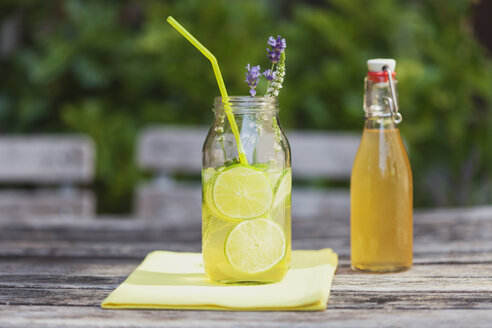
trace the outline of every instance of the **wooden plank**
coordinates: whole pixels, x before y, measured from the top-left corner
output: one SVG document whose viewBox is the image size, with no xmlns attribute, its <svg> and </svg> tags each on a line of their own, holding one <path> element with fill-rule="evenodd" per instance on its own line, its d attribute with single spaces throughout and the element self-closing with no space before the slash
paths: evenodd
<svg viewBox="0 0 492 328">
<path fill-rule="evenodd" d="M 196 221 L 196 218 L 201 218 L 201 206 L 202 202 L 201 187 L 199 184 L 169 183 L 162 183 L 156 182 L 142 185 L 137 190 L 136 197 L 134 205 L 136 216 L 147 220 L 167 220 L 171 224 L 182 224 L 185 222 Z M 350 197 L 348 191 L 342 190 L 331 190 L 313 189 L 298 187 L 294 187 L 292 194 L 292 216 L 294 220 L 297 218 L 309 219 L 330 217 L 331 218 L 348 217 L 350 208 Z"/>
<path fill-rule="evenodd" d="M 31 276 L 36 279 L 42 276 L 58 277 L 86 277 L 90 276 L 99 277 L 126 277 L 144 258 L 89 258 L 48 256 L 44 257 L 28 256 L 7 256 L 0 258 L 0 275 L 2 283 L 9 281 L 28 284 L 31 280 L 21 279 L 17 276 Z M 492 284 L 474 284 L 473 279 L 483 280 L 492 278 L 492 262 L 468 264 L 464 263 L 457 265 L 453 263 L 431 263 L 415 264 L 412 269 L 402 273 L 381 275 L 375 274 L 361 274 L 351 271 L 347 261 L 342 261 L 337 273 L 336 279 L 338 287 L 351 289 L 363 285 L 374 289 L 402 288 L 397 284 L 403 280 L 408 281 L 412 284 L 409 288 L 419 288 L 424 286 L 418 286 L 417 279 L 428 280 L 432 290 L 443 282 L 439 281 L 435 282 L 432 280 L 447 279 L 453 281 L 470 279 L 464 283 L 478 290 L 490 290 Z"/>
<path fill-rule="evenodd" d="M 201 229 L 200 218 L 171 224 L 166 220 L 157 221 L 102 219 L 89 222 L 82 220 L 43 219 L 41 223 L 34 220 L 0 220 L 0 254 L 26 256 L 32 255 L 41 256 L 55 255 L 57 256 L 140 257 L 153 250 L 160 249 L 191 251 L 200 251 Z M 484 207 L 479 211 L 475 209 L 456 209 L 456 215 L 452 215 L 446 211 L 424 211 L 416 212 L 414 220 L 415 241 L 414 246 L 415 262 L 420 263 L 442 262 L 470 263 L 492 262 L 492 207 Z M 350 246 L 348 218 L 318 218 L 314 219 L 293 219 L 293 247 L 297 249 L 312 249 L 330 247 L 340 254 L 342 260 L 348 259 Z"/>
<path fill-rule="evenodd" d="M 350 175 L 353 160 L 357 151 L 360 139 L 360 134 L 295 131 L 288 131 L 287 136 L 291 145 L 293 174 L 295 178 L 327 178 L 339 180 L 347 180 Z M 207 133 L 207 128 L 201 127 L 154 126 L 143 131 L 140 137 L 138 145 L 138 162 L 142 168 L 151 171 L 172 173 L 181 172 L 199 174 L 201 169 L 201 149 Z"/>
<path fill-rule="evenodd" d="M 469 219 L 474 220 L 487 221 L 492 220 L 492 206 L 475 206 L 471 207 L 464 207 L 458 208 L 454 207 L 446 208 L 417 209 L 414 213 L 422 219 L 430 223 L 435 223 L 438 221 L 445 223 L 453 222 L 457 221 L 464 222 Z"/>
<path fill-rule="evenodd" d="M 68 190 L 37 190 L 33 192 L 25 191 L 0 191 L 0 218 L 18 219 L 38 217 L 38 218 L 58 216 L 63 217 L 72 217 L 87 218 L 95 216 L 95 199 L 92 191 L 86 190 L 66 189 Z"/>
<path fill-rule="evenodd" d="M 34 324 L 38 327 L 149 327 L 195 327 L 204 328 L 211 327 L 215 328 L 230 327 L 291 327 L 295 328 L 308 327 L 418 327 L 426 328 L 445 327 L 489 327 L 492 319 L 492 311 L 484 310 L 429 310 L 415 309 L 397 312 L 390 310 L 373 310 L 329 309 L 323 312 L 232 312 L 152 310 L 141 311 L 127 310 L 103 310 L 93 307 L 81 307 L 61 306 L 57 307 L 45 306 L 0 306 L 0 325 L 11 327 L 26 327 Z"/>
<path fill-rule="evenodd" d="M 81 242 L 59 241 L 44 242 L 40 241 L 0 241 L 0 256 L 19 257 L 31 256 L 42 257 L 68 257 L 91 258 L 109 258 L 132 259 L 142 259 L 149 253 L 155 250 L 161 250 L 185 252 L 201 252 L 201 244 L 197 242 L 140 242 L 136 243 L 98 242 Z M 470 260 L 467 256 L 466 260 Z"/>
<path fill-rule="evenodd" d="M 11 236 L 22 239 L 22 235 L 28 236 L 30 231 L 37 234 L 48 233 L 58 238 L 65 236 L 72 239 L 78 236 L 92 240 L 106 236 L 105 240 L 111 241 L 114 235 L 114 241 L 127 241 L 121 238 L 131 238 L 135 241 L 158 241 L 168 237 L 172 241 L 187 241 L 200 236 L 201 230 L 201 220 L 199 216 L 176 224 L 169 224 L 167 220 L 151 222 L 135 220 L 130 218 L 99 218 L 94 221 L 74 220 L 70 222 L 56 218 L 46 218 L 42 223 L 34 218 L 30 220 L 0 220 L 0 236 L 6 240 Z M 449 243 L 462 241 L 486 243 L 492 239 L 492 206 L 482 208 L 478 213 L 476 209 L 456 209 L 454 216 L 446 211 L 441 212 L 437 211 L 416 211 L 414 217 L 415 238 L 423 245 L 441 244 L 445 248 Z M 294 218 L 293 223 L 293 237 L 297 240 L 310 239 L 342 239 L 348 242 L 350 221 L 348 217 L 332 218 L 326 217 L 318 218 Z"/>
<path fill-rule="evenodd" d="M 9 274 L 22 275 L 34 275 L 41 276 L 48 275 L 53 276 L 57 275 L 62 276 L 96 276 L 100 277 L 113 276 L 127 276 L 144 258 L 99 258 L 95 257 L 89 258 L 72 257 L 42 256 L 2 256 L 0 259 L 0 276 L 4 276 Z M 336 274 L 350 281 L 356 280 L 355 285 L 359 284 L 358 278 L 364 285 L 368 280 L 375 279 L 396 279 L 401 276 L 408 278 L 421 277 L 419 278 L 439 279 L 444 277 L 451 278 L 465 279 L 482 278 L 490 278 L 492 274 L 492 261 L 481 263 L 475 263 L 471 264 L 463 263 L 459 265 L 452 263 L 416 263 L 411 270 L 402 273 L 383 275 L 364 275 L 353 272 L 349 269 L 349 262 L 343 259 Z"/>
<path fill-rule="evenodd" d="M 141 259 L 150 252 L 156 250 L 163 250 L 185 252 L 201 252 L 201 241 L 180 242 L 166 241 L 166 237 L 162 235 L 161 242 L 146 242 L 140 240 L 131 242 L 71 241 L 0 241 L 0 257 L 23 257 L 27 256 L 46 257 L 112 258 L 133 259 Z M 471 264 L 478 263 L 492 263 L 492 246 L 490 242 L 486 246 L 477 244 L 469 246 L 469 243 L 455 242 L 443 249 L 437 243 L 431 246 L 437 251 L 429 252 L 422 246 L 414 251 L 414 263 L 434 264 L 439 263 Z M 349 249 L 346 241 L 339 239 L 315 239 L 310 243 L 308 239 L 303 240 L 293 240 L 293 249 L 312 249 L 331 248 L 340 255 L 340 263 L 344 264 L 349 263 L 350 257 Z M 468 248 L 466 252 L 461 252 L 463 247 Z M 474 251 L 473 247 L 481 247 Z"/>
<path fill-rule="evenodd" d="M 380 275 L 362 274 L 354 273 L 346 266 L 339 268 L 333 284 L 329 307 L 331 309 L 427 309 L 492 309 L 492 286 L 489 282 L 492 277 L 492 264 L 455 266 L 457 265 L 416 266 L 411 270 L 403 273 Z M 42 266 L 33 265 L 30 273 L 0 273 L 0 304 L 20 305 L 27 304 L 47 305 L 98 306 L 99 302 L 113 289 L 125 279 L 126 274 L 98 274 L 97 270 L 90 270 L 90 274 L 84 275 L 77 271 L 73 272 L 65 269 L 63 274 L 49 274 L 42 271 Z M 84 261 L 79 261 L 79 266 L 83 265 Z M 71 269 L 77 268 L 72 265 Z"/>
<path fill-rule="evenodd" d="M 329 307 L 333 309 L 372 309 L 405 310 L 417 309 L 485 309 L 492 310 L 491 291 L 465 291 L 461 290 L 439 291 L 428 291 L 424 288 L 413 291 L 388 290 L 382 291 L 367 291 L 362 288 L 349 291 L 345 290 L 339 291 L 333 286 Z M 32 305 L 69 306 L 88 306 L 97 307 L 104 298 L 123 281 L 124 277 L 112 279 L 107 278 L 98 279 L 102 285 L 97 288 L 81 283 L 73 285 L 56 287 L 55 283 L 45 286 L 35 286 L 25 288 L 1 286 L 0 305 Z"/>
<path fill-rule="evenodd" d="M 155 232 L 144 234 L 108 233 L 105 240 L 103 232 L 86 233 L 82 236 L 68 233 L 66 237 L 53 236 L 53 233 L 45 232 L 34 232 L 24 237 L 25 233 L 13 233 L 7 238 L 5 233 L 0 236 L 0 256 L 38 256 L 42 257 L 51 256 L 61 257 L 102 258 L 141 258 L 153 250 L 187 251 L 200 252 L 201 248 L 200 238 L 202 234 L 197 230 L 186 233 L 180 233 L 184 240 L 180 241 L 172 240 L 178 238 L 171 233 L 163 233 Z M 453 241 L 444 246 L 438 241 L 426 247 L 425 243 L 414 248 L 414 263 L 492 263 L 492 241 L 486 241 L 467 242 L 461 241 Z M 293 249 L 317 249 L 329 247 L 338 253 L 342 264 L 349 262 L 349 238 L 304 238 L 293 240 Z M 420 244 L 420 238 L 416 238 L 415 243 Z M 31 236 L 33 240 L 29 240 L 28 236 Z M 90 237 L 91 234 L 99 237 Z"/>
<path fill-rule="evenodd" d="M 92 180 L 94 173 L 94 148 L 92 140 L 85 136 L 77 135 L 33 135 L 29 136 L 2 136 L 0 139 L 0 182 L 9 183 L 61 183 L 76 182 L 87 183 Z"/>
<path fill-rule="evenodd" d="M 0 257 L 0 273 L 3 283 L 8 275 L 20 275 L 24 276 L 33 275 L 39 277 L 43 276 L 76 277 L 80 276 L 85 277 L 89 276 L 100 277 L 125 277 L 131 273 L 142 260 L 142 258 L 131 259 L 123 258 L 96 258 L 63 257 L 47 256 L 48 257 L 26 256 L 21 257 L 13 256 L 7 257 Z M 26 280 L 26 284 L 30 281 Z"/>
<path fill-rule="evenodd" d="M 492 263 L 484 263 L 482 264 L 436 264 L 432 265 L 420 264 L 414 265 L 412 269 L 406 272 L 382 275 L 370 274 L 360 274 L 352 271 L 347 264 L 342 264 L 338 269 L 333 289 L 340 292 L 349 291 L 356 291 L 362 289 L 366 292 L 402 291 L 411 292 L 425 291 L 432 292 L 477 292 L 492 293 L 492 284 L 489 283 L 492 278 Z M 83 284 L 89 288 L 99 288 L 107 278 L 108 284 L 115 279 L 118 279 L 117 283 L 131 272 L 140 261 L 135 259 L 84 259 L 73 257 L 58 258 L 54 257 L 38 258 L 34 257 L 18 258 L 7 258 L 3 257 L 0 266 L 0 287 L 30 287 L 57 288 L 70 288 L 77 284 Z"/>
</svg>

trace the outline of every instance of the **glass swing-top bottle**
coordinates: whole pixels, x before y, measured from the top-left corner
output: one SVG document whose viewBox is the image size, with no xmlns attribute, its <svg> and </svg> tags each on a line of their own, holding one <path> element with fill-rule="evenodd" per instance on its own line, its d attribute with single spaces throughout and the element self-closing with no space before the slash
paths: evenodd
<svg viewBox="0 0 492 328">
<path fill-rule="evenodd" d="M 351 178 L 351 266 L 353 270 L 372 272 L 394 272 L 409 269 L 412 264 L 412 245 L 413 227 L 412 218 L 413 206 L 412 175 L 407 153 L 403 144 L 398 127 L 403 118 L 398 110 L 395 73 L 395 59 L 372 59 L 367 62 L 369 71 L 365 81 L 364 109 L 365 113 L 365 125 L 360 145 L 353 166 Z"/>
</svg>

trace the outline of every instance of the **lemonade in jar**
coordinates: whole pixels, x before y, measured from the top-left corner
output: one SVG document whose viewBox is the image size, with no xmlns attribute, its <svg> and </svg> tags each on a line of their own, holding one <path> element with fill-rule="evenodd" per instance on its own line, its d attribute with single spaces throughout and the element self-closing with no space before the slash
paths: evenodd
<svg viewBox="0 0 492 328">
<path fill-rule="evenodd" d="M 279 123 L 277 100 L 273 97 L 230 97 L 229 103 L 240 133 L 242 146 L 249 163 L 240 163 L 234 134 L 226 117 L 224 103 L 220 97 L 215 100 L 215 120 L 203 146 L 202 197 L 202 248 L 205 270 L 211 280 L 226 283 L 270 283 L 282 280 L 290 266 L 291 248 L 291 184 L 290 151 L 288 142 Z"/>
<path fill-rule="evenodd" d="M 215 119 L 203 145 L 202 180 L 202 252 L 205 271 L 210 280 L 223 283 L 251 284 L 272 283 L 282 281 L 290 266 L 291 254 L 291 168 L 290 147 L 278 119 L 278 97 L 285 75 L 285 56 L 286 40 L 280 36 L 269 38 L 267 52 L 270 68 L 261 72 L 260 65 L 252 66 L 247 64 L 246 81 L 250 95 L 241 97 L 229 97 L 215 56 L 171 16 L 166 20 L 211 62 L 221 95 L 215 99 L 214 108 Z M 265 96 L 256 96 L 258 85 L 262 78 L 264 82 Z"/>
</svg>

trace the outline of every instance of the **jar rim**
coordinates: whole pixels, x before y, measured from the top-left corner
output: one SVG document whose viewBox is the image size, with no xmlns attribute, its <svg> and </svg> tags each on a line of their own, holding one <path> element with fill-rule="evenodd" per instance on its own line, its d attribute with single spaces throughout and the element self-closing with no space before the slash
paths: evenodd
<svg viewBox="0 0 492 328">
<path fill-rule="evenodd" d="M 277 97 L 263 96 L 254 97 L 248 96 L 230 96 L 227 98 L 219 97 L 215 97 L 214 102 L 214 111 L 221 111 L 226 109 L 224 105 L 228 102 L 231 109 L 235 112 L 278 112 L 278 101 Z"/>
</svg>

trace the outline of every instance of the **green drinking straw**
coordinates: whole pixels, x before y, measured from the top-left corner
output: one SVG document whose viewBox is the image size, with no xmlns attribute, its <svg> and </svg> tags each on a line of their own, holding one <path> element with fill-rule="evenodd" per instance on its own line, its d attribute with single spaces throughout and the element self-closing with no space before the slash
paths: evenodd
<svg viewBox="0 0 492 328">
<path fill-rule="evenodd" d="M 167 17 L 167 22 L 170 24 L 182 35 L 200 51 L 205 57 L 209 59 L 212 65 L 213 69 L 220 91 L 224 104 L 225 112 L 228 118 L 229 124 L 230 122 L 232 132 L 235 138 L 238 150 L 239 159 L 240 163 L 248 165 L 247 157 L 246 156 L 241 141 L 238 128 L 228 100 L 228 95 L 226 89 L 220 70 L 218 63 L 214 55 L 206 48 L 195 38 L 181 25 L 171 16 Z"/>
</svg>

